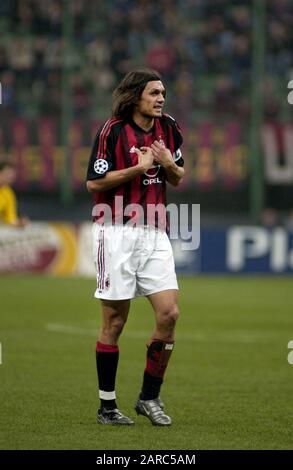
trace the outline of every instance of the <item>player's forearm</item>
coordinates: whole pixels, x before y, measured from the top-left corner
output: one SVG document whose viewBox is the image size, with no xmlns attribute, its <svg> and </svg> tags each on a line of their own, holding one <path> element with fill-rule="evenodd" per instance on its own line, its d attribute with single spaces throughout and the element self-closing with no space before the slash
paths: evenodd
<svg viewBox="0 0 293 470">
<path fill-rule="evenodd" d="M 178 186 L 183 177 L 185 172 L 183 167 L 180 167 L 173 161 L 168 164 L 169 165 L 164 166 L 165 171 L 167 176 L 167 180 L 170 184 L 174 186 Z"/>
<path fill-rule="evenodd" d="M 29 224 L 29 219 L 26 217 L 18 217 L 20 218 L 15 218 L 7 220 L 4 220 L 4 224 L 5 223 L 10 226 L 16 228 L 22 228 Z"/>
<path fill-rule="evenodd" d="M 104 177 L 98 179 L 92 180 L 87 180 L 87 188 L 89 192 L 95 192 L 106 191 L 112 189 L 130 181 L 139 175 L 143 174 L 145 170 L 140 163 L 132 167 L 120 170 L 109 171 Z"/>
</svg>

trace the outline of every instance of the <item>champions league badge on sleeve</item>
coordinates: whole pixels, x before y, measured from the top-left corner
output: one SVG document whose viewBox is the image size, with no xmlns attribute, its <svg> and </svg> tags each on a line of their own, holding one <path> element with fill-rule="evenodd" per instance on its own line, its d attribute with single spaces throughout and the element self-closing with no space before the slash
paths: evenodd
<svg viewBox="0 0 293 470">
<path fill-rule="evenodd" d="M 107 171 L 109 167 L 108 162 L 104 159 L 97 159 L 94 164 L 94 171 L 99 175 L 104 175 Z"/>
</svg>

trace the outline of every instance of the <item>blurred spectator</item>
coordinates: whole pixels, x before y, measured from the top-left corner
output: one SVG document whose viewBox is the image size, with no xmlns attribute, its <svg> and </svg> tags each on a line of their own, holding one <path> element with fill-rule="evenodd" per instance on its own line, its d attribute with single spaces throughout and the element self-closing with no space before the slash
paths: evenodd
<svg viewBox="0 0 293 470">
<path fill-rule="evenodd" d="M 9 161 L 1 160 L 0 163 L 0 223 L 8 225 L 12 227 L 19 228 L 23 228 L 29 223 L 29 219 L 26 217 L 20 217 L 17 212 L 17 202 L 16 195 L 12 187 L 12 186 L 16 179 L 16 170 L 13 164 Z"/>
<path fill-rule="evenodd" d="M 1 47 L 0 48 L 0 75 L 2 72 L 6 72 L 9 68 L 9 67 L 6 50 L 3 46 Z"/>
<path fill-rule="evenodd" d="M 192 122 L 193 113 L 196 105 L 194 89 L 194 78 L 190 73 L 186 72 L 181 72 L 178 76 L 175 82 L 174 87 L 174 93 L 177 98 L 173 104 L 174 114 L 179 122 L 184 122 L 186 125 Z"/>
<path fill-rule="evenodd" d="M 165 80 L 174 79 L 176 72 L 176 55 L 174 49 L 170 48 L 170 45 L 165 39 L 161 38 L 157 39 L 147 52 L 146 57 L 146 65 L 149 67 L 158 71 L 163 75 Z"/>
<path fill-rule="evenodd" d="M 2 106 L 11 110 L 16 111 L 15 107 L 16 103 L 15 94 L 15 79 L 14 75 L 12 71 L 7 70 L 7 71 L 2 74 L 1 82 L 2 88 Z"/>
<path fill-rule="evenodd" d="M 69 60 L 72 71 L 71 89 L 76 114 L 96 113 L 102 119 L 108 112 L 103 103 L 109 102 L 109 94 L 113 87 L 131 67 L 147 65 L 160 71 L 168 83 L 168 95 L 174 97 L 178 93 L 181 101 L 173 99 L 168 102 L 168 111 L 172 113 L 173 109 L 183 115 L 184 109 L 188 109 L 188 120 L 202 111 L 224 115 L 233 113 L 243 120 L 249 115 L 249 89 L 251 81 L 251 54 L 252 2 L 223 0 L 136 0 L 71 0 L 70 11 L 73 18 L 73 40 Z M 0 81 L 8 86 L 4 91 L 7 106 L 13 107 L 19 113 L 30 116 L 32 105 L 41 113 L 60 113 L 61 81 L 61 71 L 64 63 L 62 34 L 63 10 L 63 0 L 11 0 L 0 3 Z M 281 77 L 289 77 L 289 70 L 293 68 L 293 4 L 291 0 L 266 0 L 266 19 L 267 30 L 266 45 L 266 73 L 275 97 L 270 99 L 266 84 L 264 88 L 265 111 L 267 116 L 282 114 L 286 101 L 280 92 L 282 88 Z M 201 85 L 201 97 L 197 96 L 195 81 Z M 33 100 L 25 100 L 29 89 L 32 94 Z"/>
<path fill-rule="evenodd" d="M 32 69 L 33 65 L 33 57 L 31 45 L 28 40 L 24 40 L 23 38 L 15 36 L 10 44 L 9 57 L 10 67 L 17 72 L 25 73 L 29 74 Z"/>
<path fill-rule="evenodd" d="M 215 101 L 215 109 L 216 115 L 222 119 L 226 115 L 229 119 L 233 116 L 236 110 L 237 104 L 237 98 L 234 92 L 235 90 L 231 78 L 228 76 L 219 76 L 215 83 L 215 93 L 214 97 Z"/>
<path fill-rule="evenodd" d="M 75 116 L 79 117 L 84 116 L 87 111 L 89 104 L 88 88 L 84 82 L 82 77 L 79 73 L 72 76 L 71 82 L 71 86 L 73 95 L 73 107 Z"/>
</svg>

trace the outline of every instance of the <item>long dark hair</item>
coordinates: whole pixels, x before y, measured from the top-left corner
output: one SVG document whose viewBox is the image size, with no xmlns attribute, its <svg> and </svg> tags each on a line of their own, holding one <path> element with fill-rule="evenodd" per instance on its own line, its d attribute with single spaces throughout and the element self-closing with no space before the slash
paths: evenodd
<svg viewBox="0 0 293 470">
<path fill-rule="evenodd" d="M 14 167 L 13 163 L 7 160 L 0 160 L 0 172 L 7 168 L 14 168 Z"/>
<path fill-rule="evenodd" d="M 162 79 L 160 74 L 156 71 L 151 69 L 143 68 L 133 70 L 126 74 L 126 75 L 114 91 L 112 97 L 112 116 L 124 118 L 131 116 L 135 105 L 137 104 L 146 85 L 150 81 L 159 81 Z"/>
</svg>

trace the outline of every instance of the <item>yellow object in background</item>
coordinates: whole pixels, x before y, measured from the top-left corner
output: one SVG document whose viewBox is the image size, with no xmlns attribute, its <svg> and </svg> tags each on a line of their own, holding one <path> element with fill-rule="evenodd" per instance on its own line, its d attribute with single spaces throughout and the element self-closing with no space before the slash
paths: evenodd
<svg viewBox="0 0 293 470">
<path fill-rule="evenodd" d="M 4 222 L 5 224 L 9 224 L 13 225 L 17 222 L 16 199 L 14 191 L 10 186 L 6 185 L 0 187 L 0 221 Z"/>
</svg>

